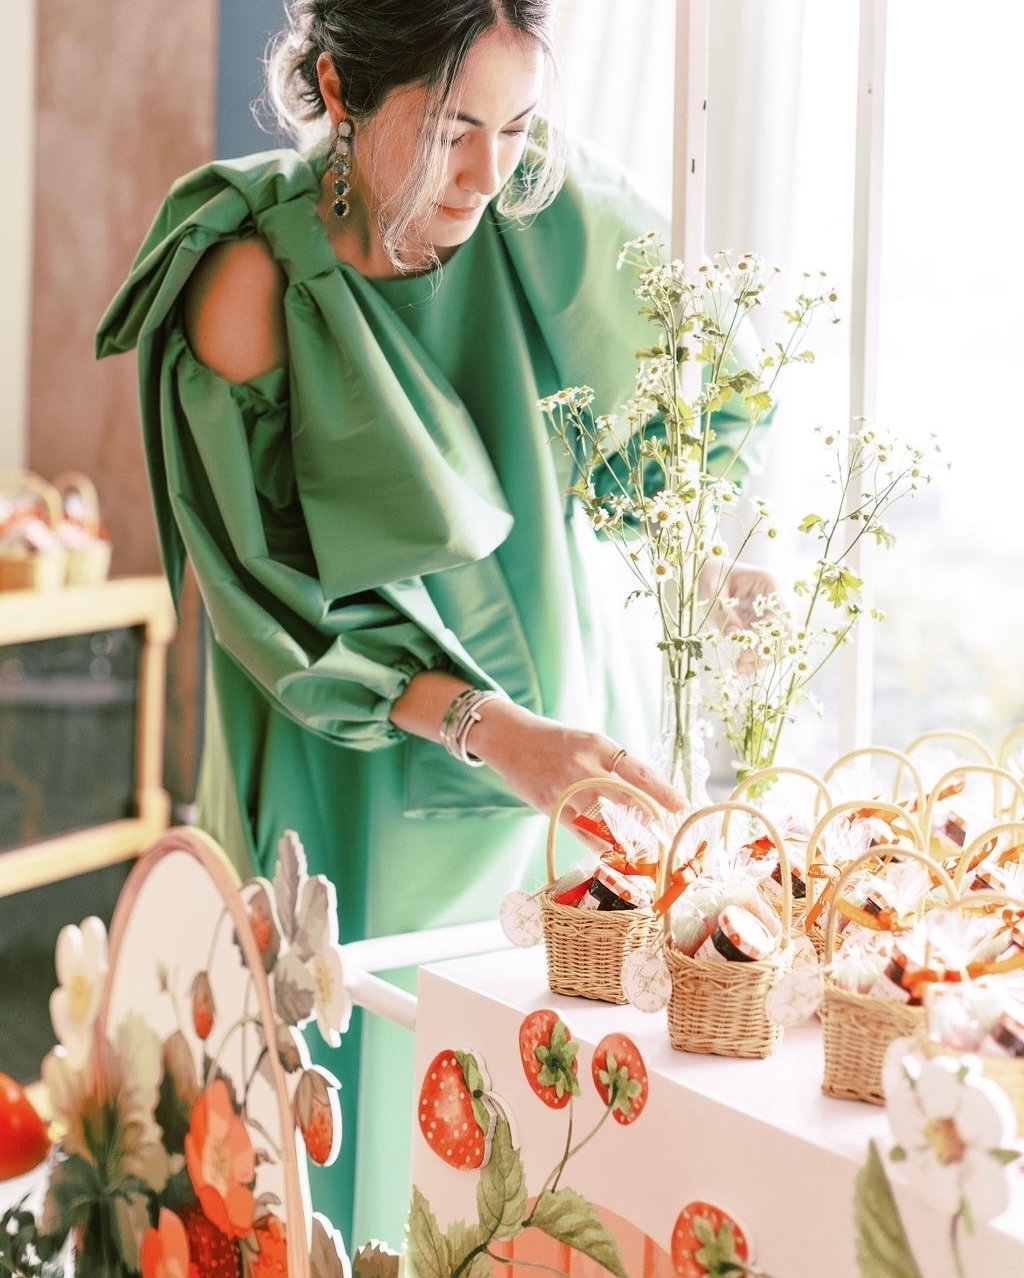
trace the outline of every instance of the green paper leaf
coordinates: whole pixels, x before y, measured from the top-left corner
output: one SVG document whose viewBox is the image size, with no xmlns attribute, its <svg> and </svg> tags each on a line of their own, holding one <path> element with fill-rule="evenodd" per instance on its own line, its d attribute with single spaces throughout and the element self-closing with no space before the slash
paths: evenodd
<svg viewBox="0 0 1024 1278">
<path fill-rule="evenodd" d="M 872 1140 L 869 1145 L 867 1162 L 857 1175 L 855 1188 L 854 1209 L 856 1232 L 856 1255 L 862 1278 L 923 1278 L 914 1258 L 877 1148 Z"/>
<path fill-rule="evenodd" d="M 411 1207 L 406 1227 L 407 1245 L 406 1261 L 408 1278 L 450 1278 L 451 1270 L 446 1240 L 441 1233 L 428 1201 L 417 1187 L 413 1186 Z"/>
<path fill-rule="evenodd" d="M 569 1188 L 546 1192 L 538 1201 L 532 1213 L 532 1225 L 556 1240 L 572 1247 L 593 1260 L 618 1278 L 628 1278 L 616 1240 L 601 1220 L 593 1206 L 577 1192 Z"/>
<path fill-rule="evenodd" d="M 458 1221 L 451 1224 L 445 1236 L 449 1255 L 451 1272 L 455 1273 L 473 1250 L 483 1242 L 481 1231 L 477 1226 Z M 470 1264 L 461 1271 L 460 1278 L 491 1278 L 492 1271 L 490 1259 L 482 1252 L 475 1256 Z"/>
<path fill-rule="evenodd" d="M 989 1155 L 1005 1166 L 1011 1164 L 1021 1157 L 1021 1153 L 1019 1150 L 998 1148 L 994 1148 L 987 1151 Z"/>
<path fill-rule="evenodd" d="M 516 1236 L 521 1230 L 526 1211 L 527 1193 L 523 1168 L 519 1152 L 513 1147 L 510 1126 L 504 1117 L 499 1117 L 495 1127 L 489 1160 L 481 1171 L 477 1191 L 477 1201 L 481 1231 L 486 1238 L 506 1239 Z"/>
</svg>

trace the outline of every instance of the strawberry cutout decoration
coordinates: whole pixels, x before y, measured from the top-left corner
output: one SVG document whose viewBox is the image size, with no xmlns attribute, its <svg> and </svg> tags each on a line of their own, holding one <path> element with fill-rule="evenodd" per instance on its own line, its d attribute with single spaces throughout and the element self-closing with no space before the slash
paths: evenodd
<svg viewBox="0 0 1024 1278">
<path fill-rule="evenodd" d="M 687 1203 L 677 1219 L 671 1242 L 671 1255 L 675 1273 L 681 1278 L 709 1278 L 712 1274 L 724 1278 L 738 1278 L 745 1273 L 752 1256 L 752 1248 L 747 1234 L 731 1215 L 715 1205 L 700 1200 Z"/>
<path fill-rule="evenodd" d="M 485 1165 L 490 1157 L 491 1143 L 497 1121 L 497 1108 L 487 1094 L 485 1079 L 480 1065 L 471 1053 L 446 1048 L 436 1056 L 428 1067 L 420 1092 L 418 1107 L 418 1122 L 425 1140 L 441 1160 L 457 1170 L 475 1170 Z"/>
<path fill-rule="evenodd" d="M 50 1146 L 45 1124 L 19 1084 L 6 1074 L 0 1073 L 0 1181 L 22 1175 L 33 1169 L 45 1158 Z"/>
<path fill-rule="evenodd" d="M 610 1107 L 615 1121 L 623 1125 L 628 1125 L 637 1119 L 645 1108 L 648 1096 L 648 1075 L 641 1053 L 631 1039 L 620 1033 L 611 1033 L 602 1039 L 595 1050 L 592 1065 L 592 1075 L 595 1086 L 604 1103 Z"/>
<path fill-rule="evenodd" d="M 553 1010 L 543 1009 L 528 1014 L 521 1023 L 518 1036 L 521 1062 L 528 1082 L 535 1095 L 549 1108 L 558 1109 L 565 1107 L 573 1096 L 580 1095 L 577 1059 L 578 1043 L 573 1040 L 569 1030 Z"/>
</svg>

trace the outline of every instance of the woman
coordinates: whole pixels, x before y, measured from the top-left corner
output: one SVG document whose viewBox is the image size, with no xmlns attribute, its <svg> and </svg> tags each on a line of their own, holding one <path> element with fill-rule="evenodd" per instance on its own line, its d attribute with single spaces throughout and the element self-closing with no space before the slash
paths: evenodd
<svg viewBox="0 0 1024 1278">
<path fill-rule="evenodd" d="M 616 773 L 669 807 L 685 800 L 633 756 L 650 741 L 649 700 L 620 623 L 621 597 L 603 583 L 591 531 L 564 496 L 572 468 L 546 434 L 536 400 L 570 383 L 595 386 L 597 411 L 612 411 L 632 388 L 633 350 L 648 337 L 616 255 L 622 243 L 656 221 L 625 181 L 583 150 L 572 150 L 567 180 L 537 118 L 548 51 L 549 0 L 292 0 L 291 25 L 273 58 L 278 100 L 329 126 L 330 138 L 305 156 L 282 151 L 202 168 L 175 185 L 99 333 L 101 355 L 138 345 L 148 459 L 168 576 L 177 590 L 186 553 L 194 564 L 212 626 L 211 687 L 201 800 L 202 824 L 239 859 L 270 873 L 281 830 L 298 829 L 315 870 L 337 883 L 342 941 L 492 916 L 509 887 L 540 882 L 544 816 L 574 780 Z M 410 1043 L 374 1021 L 352 1031 L 327 1066 L 344 1078 L 345 1143 L 324 1205 L 350 1242 L 401 1237 L 411 1089 Z M 354 1229 L 349 1220 L 353 1156 L 359 1163 Z"/>
</svg>

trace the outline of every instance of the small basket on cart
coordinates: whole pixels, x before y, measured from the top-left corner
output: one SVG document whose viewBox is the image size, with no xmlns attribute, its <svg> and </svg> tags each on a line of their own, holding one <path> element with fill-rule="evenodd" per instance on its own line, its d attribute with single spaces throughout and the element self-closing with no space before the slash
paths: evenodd
<svg viewBox="0 0 1024 1278">
<path fill-rule="evenodd" d="M 697 810 L 681 825 L 661 866 L 658 896 L 662 898 L 673 875 L 675 858 L 695 825 L 718 812 L 726 816 L 740 812 L 760 822 L 778 858 L 780 869 L 780 917 L 775 915 L 766 899 L 765 912 L 777 923 L 776 946 L 768 958 L 722 961 L 720 956 L 689 955 L 673 942 L 669 911 L 663 915 L 663 953 L 672 984 L 668 1007 L 668 1027 L 671 1046 L 680 1051 L 755 1059 L 767 1057 L 782 1039 L 782 1027 L 767 1015 L 766 998 L 793 963 L 791 870 L 785 842 L 774 823 L 754 806 L 739 802 L 720 802 Z"/>
<path fill-rule="evenodd" d="M 24 590 L 47 591 L 56 590 L 64 584 L 67 556 L 57 531 L 61 516 L 61 504 L 57 489 L 32 472 L 19 472 L 11 475 L 0 474 L 0 590 Z"/>
<path fill-rule="evenodd" d="M 948 874 L 926 854 L 904 846 L 882 845 L 861 855 L 844 869 L 833 890 L 828 910 L 823 959 L 826 966 L 824 990 L 819 1014 L 823 1025 L 824 1059 L 823 1092 L 833 1097 L 884 1104 L 882 1069 L 886 1053 L 893 1040 L 916 1033 L 924 1019 L 923 1008 L 900 998 L 885 996 L 881 993 L 862 993 L 842 988 L 828 969 L 834 955 L 840 905 L 844 907 L 843 888 L 860 871 L 880 862 L 916 860 L 942 888 L 950 905 L 956 905 L 956 890 Z M 867 926 L 877 926 L 867 914 L 862 919 Z"/>
<path fill-rule="evenodd" d="M 69 471 L 58 475 L 54 481 L 54 486 L 60 495 L 62 510 L 61 532 L 67 554 L 66 584 L 70 586 L 92 585 L 104 582 L 109 574 L 111 559 L 111 544 L 101 523 L 97 491 L 92 481 L 82 473 Z"/>
<path fill-rule="evenodd" d="M 546 848 L 548 884 L 540 896 L 549 988 L 556 994 L 582 997 L 618 1004 L 628 1002 L 621 981 L 623 963 L 628 955 L 649 945 L 656 935 L 658 922 L 648 902 L 628 908 L 581 908 L 579 904 L 564 904 L 554 899 L 553 890 L 565 881 L 556 877 L 555 854 L 560 818 L 569 800 L 583 791 L 614 790 L 629 796 L 654 823 L 663 815 L 645 793 L 616 777 L 582 779 L 564 792 L 550 819 Z M 653 878 L 649 895 L 653 899 Z"/>
</svg>

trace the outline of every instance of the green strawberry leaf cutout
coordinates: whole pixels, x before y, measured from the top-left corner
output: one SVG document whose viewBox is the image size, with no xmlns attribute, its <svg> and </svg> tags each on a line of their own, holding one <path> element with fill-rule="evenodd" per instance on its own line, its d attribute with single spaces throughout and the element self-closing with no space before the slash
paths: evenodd
<svg viewBox="0 0 1024 1278">
<path fill-rule="evenodd" d="M 428 1201 L 417 1187 L 413 1186 L 411 1207 L 406 1228 L 407 1242 L 407 1278 L 450 1278 L 451 1269 L 446 1241 L 439 1228 Z"/>
<path fill-rule="evenodd" d="M 480 1230 L 477 1226 L 458 1221 L 450 1225 L 445 1236 L 451 1264 L 451 1273 L 459 1272 L 466 1259 L 483 1241 Z M 461 1269 L 460 1278 L 491 1278 L 492 1270 L 490 1259 L 484 1253 L 478 1253 L 467 1267 Z"/>
<path fill-rule="evenodd" d="M 856 1256 L 862 1278 L 923 1278 L 913 1256 L 892 1191 L 874 1141 L 869 1143 L 867 1162 L 857 1175 L 854 1202 L 856 1233 Z"/>
<path fill-rule="evenodd" d="M 702 1245 L 695 1255 L 695 1259 L 701 1264 L 708 1275 L 720 1278 L 737 1278 L 745 1272 L 746 1267 L 736 1252 L 734 1234 L 731 1222 L 725 1220 L 717 1232 L 713 1228 L 707 1219 L 699 1216 L 694 1222 L 694 1233 L 697 1239 Z"/>
<path fill-rule="evenodd" d="M 568 1091 L 573 1096 L 579 1096 L 581 1092 L 579 1081 L 573 1067 L 580 1043 L 571 1039 L 568 1029 L 559 1019 L 553 1026 L 549 1045 L 541 1045 L 536 1048 L 535 1055 L 542 1065 L 537 1082 L 544 1086 L 553 1086 L 559 1099 Z"/>
<path fill-rule="evenodd" d="M 588 1257 L 618 1278 L 629 1278 L 625 1270 L 617 1242 L 591 1204 L 573 1189 L 564 1188 L 544 1193 L 533 1209 L 531 1224 L 557 1241 L 570 1246 Z"/>
<path fill-rule="evenodd" d="M 643 1090 L 641 1082 L 631 1077 L 628 1068 L 618 1066 L 614 1053 L 608 1052 L 606 1059 L 606 1068 L 599 1071 L 598 1076 L 602 1084 L 608 1089 L 610 1109 L 620 1111 L 628 1117 L 633 1115 L 633 1102 Z"/>
<path fill-rule="evenodd" d="M 484 1239 L 509 1239 L 520 1233 L 526 1212 L 527 1192 L 523 1167 L 518 1150 L 513 1147 L 510 1127 L 506 1118 L 499 1116 L 495 1127 L 490 1158 L 481 1171 L 477 1191 L 477 1200 L 480 1230 Z"/>
<path fill-rule="evenodd" d="M 456 1051 L 454 1054 L 459 1063 L 466 1086 L 472 1097 L 472 1106 L 476 1120 L 482 1131 L 488 1135 L 493 1120 L 491 1111 L 482 1099 L 487 1093 L 486 1081 L 475 1057 L 470 1052 Z"/>
</svg>

